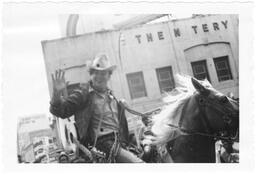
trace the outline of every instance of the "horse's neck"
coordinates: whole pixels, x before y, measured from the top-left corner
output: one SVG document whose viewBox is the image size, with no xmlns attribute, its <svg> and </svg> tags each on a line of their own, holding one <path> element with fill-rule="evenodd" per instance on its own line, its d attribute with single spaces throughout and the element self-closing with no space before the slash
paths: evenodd
<svg viewBox="0 0 256 175">
<path fill-rule="evenodd" d="M 194 163 L 199 162 L 203 163 L 204 162 L 215 162 L 215 149 L 214 140 L 210 138 L 197 135 L 185 135 L 179 137 L 175 140 L 173 146 L 172 144 L 170 145 L 172 148 L 170 152 L 172 157 L 174 161 L 175 162 L 179 163 L 188 162 Z"/>
<path fill-rule="evenodd" d="M 198 135 L 186 135 L 180 137 L 176 139 L 173 152 L 174 160 L 182 162 L 214 162 L 215 150 L 214 139 L 209 137 Z M 207 129 L 203 122 L 203 117 L 201 112 L 200 112 L 198 104 L 194 96 L 190 97 L 184 106 L 182 113 L 181 120 L 182 118 L 181 126 L 182 128 L 187 130 L 196 131 L 200 133 L 207 133 Z"/>
<path fill-rule="evenodd" d="M 213 138 L 203 136 L 199 135 L 195 135 L 191 134 L 193 135 L 184 135 L 179 137 L 174 141 L 171 152 L 171 155 L 175 163 L 176 162 L 215 162 L 215 143 Z M 181 125 L 182 128 L 185 129 L 198 132 L 205 133 L 207 132 L 205 127 L 203 124 L 202 119 L 203 117 L 199 109 L 198 103 L 197 102 L 195 96 L 191 96 L 186 103 L 183 108 L 181 119 L 182 120 Z"/>
</svg>

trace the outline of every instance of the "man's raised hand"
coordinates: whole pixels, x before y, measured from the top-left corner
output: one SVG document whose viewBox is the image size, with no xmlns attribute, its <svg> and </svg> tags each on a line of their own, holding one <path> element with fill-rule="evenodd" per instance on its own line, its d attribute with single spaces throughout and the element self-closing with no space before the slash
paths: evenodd
<svg viewBox="0 0 256 175">
<path fill-rule="evenodd" d="M 60 70 L 56 70 L 55 73 L 56 74 L 51 74 L 52 78 L 53 86 L 53 90 L 58 92 L 62 91 L 66 89 L 67 84 L 65 80 L 65 72 L 63 70 L 59 69 Z"/>
</svg>

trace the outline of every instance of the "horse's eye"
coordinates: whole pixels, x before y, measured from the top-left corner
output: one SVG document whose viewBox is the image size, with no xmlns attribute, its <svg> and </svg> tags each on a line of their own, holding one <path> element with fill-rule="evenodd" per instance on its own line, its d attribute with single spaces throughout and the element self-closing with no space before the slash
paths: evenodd
<svg viewBox="0 0 256 175">
<path fill-rule="evenodd" d="M 220 99 L 221 103 L 227 103 L 228 102 L 228 98 L 225 96 Z"/>
</svg>

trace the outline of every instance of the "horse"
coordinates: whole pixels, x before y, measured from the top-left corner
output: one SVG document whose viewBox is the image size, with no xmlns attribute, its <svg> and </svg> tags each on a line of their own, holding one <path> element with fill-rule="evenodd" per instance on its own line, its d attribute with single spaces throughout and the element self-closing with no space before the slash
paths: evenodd
<svg viewBox="0 0 256 175">
<path fill-rule="evenodd" d="M 217 139 L 224 140 L 232 142 L 238 138 L 239 118 L 239 104 L 234 100 L 215 90 L 207 80 L 198 80 L 194 78 L 186 76 L 176 75 L 179 86 L 169 93 L 167 95 L 163 100 L 166 104 L 159 114 L 152 116 L 150 128 L 150 134 L 144 136 L 143 141 L 148 145 L 155 146 L 159 152 L 160 151 L 166 152 L 170 155 L 173 162 L 182 163 L 208 163 L 215 162 L 215 143 Z"/>
</svg>

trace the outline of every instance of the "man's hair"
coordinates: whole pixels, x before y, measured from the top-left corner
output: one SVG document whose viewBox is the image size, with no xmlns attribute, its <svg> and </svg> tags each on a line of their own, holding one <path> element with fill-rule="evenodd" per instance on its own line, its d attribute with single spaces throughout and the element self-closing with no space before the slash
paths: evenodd
<svg viewBox="0 0 256 175">
<path fill-rule="evenodd" d="M 96 70 L 91 68 L 90 70 L 89 68 L 89 74 L 92 75 Z M 111 76 L 113 72 L 113 71 L 110 70 L 108 71 Z"/>
</svg>

